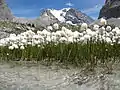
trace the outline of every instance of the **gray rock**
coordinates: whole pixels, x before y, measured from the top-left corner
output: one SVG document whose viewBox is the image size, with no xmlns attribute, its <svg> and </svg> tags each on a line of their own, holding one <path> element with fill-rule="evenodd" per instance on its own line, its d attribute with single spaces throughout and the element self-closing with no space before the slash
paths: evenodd
<svg viewBox="0 0 120 90">
<path fill-rule="evenodd" d="M 93 22 L 94 20 L 90 17 L 80 11 L 77 10 L 73 8 L 72 8 L 68 10 L 65 17 L 66 21 L 70 21 L 74 24 L 85 23 L 89 24 Z"/>
<path fill-rule="evenodd" d="M 35 19 L 34 23 L 38 26 L 43 26 L 44 27 L 54 23 L 59 22 L 51 13 L 50 10 L 45 10 L 42 12 L 41 13 L 40 17 L 39 17 L 36 19 Z M 46 15 L 47 15 L 47 16 L 46 17 Z"/>
<path fill-rule="evenodd" d="M 103 17 L 107 19 L 112 18 L 116 18 L 120 17 L 120 0 L 106 0 L 105 4 L 100 11 L 99 18 L 102 18 Z"/>
<path fill-rule="evenodd" d="M 107 25 L 115 26 L 120 28 L 120 19 L 116 18 L 109 18 L 111 19 L 107 19 Z M 100 20 L 99 18 L 98 20 L 97 20 L 90 24 L 90 26 L 96 24 L 101 25 Z"/>
<path fill-rule="evenodd" d="M 9 33 L 2 31 L 0 31 L 0 39 L 5 38 L 9 36 Z"/>
</svg>

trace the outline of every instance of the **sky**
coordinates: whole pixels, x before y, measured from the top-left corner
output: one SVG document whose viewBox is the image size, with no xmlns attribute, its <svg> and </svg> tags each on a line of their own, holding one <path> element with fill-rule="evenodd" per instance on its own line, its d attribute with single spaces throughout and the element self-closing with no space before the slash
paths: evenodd
<svg viewBox="0 0 120 90">
<path fill-rule="evenodd" d="M 39 17 L 40 16 L 40 12 L 44 9 L 55 9 L 70 8 L 68 7 L 73 8 L 77 8 L 75 9 L 79 10 L 88 15 L 94 19 L 98 19 L 97 18 L 99 14 L 99 12 L 101 8 L 104 4 L 105 0 L 6 0 L 7 3 L 13 14 L 18 17 L 33 18 Z"/>
</svg>

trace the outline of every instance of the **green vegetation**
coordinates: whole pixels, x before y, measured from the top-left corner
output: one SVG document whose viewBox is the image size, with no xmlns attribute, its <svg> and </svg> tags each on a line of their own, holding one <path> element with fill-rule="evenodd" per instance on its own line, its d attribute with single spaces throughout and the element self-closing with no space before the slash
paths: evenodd
<svg viewBox="0 0 120 90">
<path fill-rule="evenodd" d="M 66 65 L 72 65 L 80 67 L 89 66 L 93 69 L 95 67 L 99 64 L 108 64 L 106 63 L 111 62 L 113 63 L 120 60 L 120 45 L 116 43 L 115 43 L 112 45 L 104 42 L 100 42 L 94 43 L 94 41 L 88 41 L 87 44 L 79 43 L 71 43 L 67 44 L 63 43 L 60 43 L 56 45 L 53 43 L 49 43 L 45 45 L 37 46 L 26 46 L 26 48 L 22 50 L 18 49 L 10 50 L 6 47 L 1 47 L 0 50 L 0 54 L 1 60 L 14 60 L 12 61 L 20 60 L 24 61 L 28 60 L 30 61 L 34 60 L 39 61 L 44 61 L 50 63 L 55 62 L 53 61 L 62 63 Z"/>
</svg>

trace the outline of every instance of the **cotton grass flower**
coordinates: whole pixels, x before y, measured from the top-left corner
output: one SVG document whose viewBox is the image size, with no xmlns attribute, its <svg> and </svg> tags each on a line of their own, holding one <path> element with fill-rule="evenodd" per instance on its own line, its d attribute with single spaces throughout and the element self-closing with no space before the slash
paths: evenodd
<svg viewBox="0 0 120 90">
<path fill-rule="evenodd" d="M 53 27 L 51 26 L 47 26 L 47 30 L 50 31 L 54 30 L 53 29 Z"/>
<path fill-rule="evenodd" d="M 39 35 L 35 35 L 34 34 L 33 39 L 39 39 L 41 37 Z"/>
<path fill-rule="evenodd" d="M 37 45 L 38 48 L 42 47 L 40 46 L 42 45 Z"/>
<path fill-rule="evenodd" d="M 73 36 L 73 32 L 71 30 L 67 29 L 64 31 L 65 33 L 68 37 Z"/>
<path fill-rule="evenodd" d="M 103 18 L 101 18 L 100 21 L 101 25 L 106 25 L 107 24 L 107 20 L 106 20 Z"/>
<path fill-rule="evenodd" d="M 112 33 L 115 34 L 116 34 L 116 32 L 117 28 L 113 28 L 115 29 L 112 29 Z"/>
<path fill-rule="evenodd" d="M 51 42 L 51 37 L 48 36 L 46 39 L 46 42 Z"/>
<path fill-rule="evenodd" d="M 74 31 L 76 32 L 73 32 L 73 37 L 75 38 L 79 38 L 80 37 L 80 33 L 78 31 Z"/>
<path fill-rule="evenodd" d="M 110 32 L 112 30 L 111 26 L 107 26 L 106 29 L 107 32 Z"/>
<path fill-rule="evenodd" d="M 0 43 L 0 47 L 4 45 Z"/>
<path fill-rule="evenodd" d="M 20 45 L 20 49 L 23 50 L 26 48 L 22 45 L 21 47 Z"/>
<path fill-rule="evenodd" d="M 13 42 L 17 40 L 16 34 L 10 34 L 9 40 Z"/>
<path fill-rule="evenodd" d="M 14 48 L 14 46 L 9 46 L 8 48 L 9 50 L 13 50 Z"/>
<path fill-rule="evenodd" d="M 100 31 L 98 31 L 100 35 L 104 34 L 105 29 L 106 28 L 102 26 L 99 30 Z"/>
<path fill-rule="evenodd" d="M 92 29 L 88 29 L 87 28 L 86 33 L 92 37 L 96 35 L 96 32 L 91 30 Z"/>
<path fill-rule="evenodd" d="M 52 33 L 52 36 L 61 37 L 61 31 L 56 31 L 56 33 Z"/>
<path fill-rule="evenodd" d="M 16 34 L 10 34 L 10 37 L 16 37 Z"/>
<path fill-rule="evenodd" d="M 59 26 L 56 22 L 54 25 L 53 23 L 53 28 L 57 30 L 58 28 L 59 30 Z"/>
<path fill-rule="evenodd" d="M 86 30 L 88 27 L 89 26 L 85 23 L 82 23 L 81 26 L 81 30 Z"/>
<path fill-rule="evenodd" d="M 80 37 L 80 41 L 84 41 L 86 39 L 84 37 Z"/>
<path fill-rule="evenodd" d="M 31 45 L 33 43 L 31 42 L 27 42 L 28 45 Z"/>
<path fill-rule="evenodd" d="M 99 30 L 99 28 L 100 26 L 96 24 L 93 26 L 93 30 L 95 31 Z"/>
<path fill-rule="evenodd" d="M 84 35 L 84 39 L 86 40 L 90 40 L 90 35 L 86 35 L 88 34 Z"/>
<path fill-rule="evenodd" d="M 51 39 L 52 42 L 57 42 L 57 37 L 56 36 L 52 36 Z"/>
<path fill-rule="evenodd" d="M 73 43 L 74 41 L 74 37 L 69 37 L 68 40 L 68 42 Z"/>
<path fill-rule="evenodd" d="M 118 36 L 120 36 L 120 29 L 117 27 L 115 27 L 117 37 Z"/>
<path fill-rule="evenodd" d="M 16 49 L 18 49 L 19 48 L 17 44 L 13 44 L 12 46 Z"/>
<path fill-rule="evenodd" d="M 46 36 L 44 37 L 49 36 L 52 34 L 50 32 L 45 29 L 41 32 L 41 35 Z"/>
<path fill-rule="evenodd" d="M 107 43 L 112 43 L 111 39 L 108 37 L 105 38 L 105 39 Z"/>
<path fill-rule="evenodd" d="M 30 30 L 26 32 L 28 35 L 35 35 L 35 33 L 31 30 Z"/>
<path fill-rule="evenodd" d="M 37 34 L 40 35 L 41 35 L 41 31 L 37 31 Z"/>
<path fill-rule="evenodd" d="M 20 41 L 25 44 L 28 42 L 26 41 L 28 40 L 24 39 Z"/>
<path fill-rule="evenodd" d="M 7 42 L 6 39 L 5 40 L 4 38 L 0 40 L 1 47 L 2 46 L 6 46 L 8 44 L 8 40 Z"/>
<path fill-rule="evenodd" d="M 36 45 L 40 43 L 38 40 L 34 40 L 33 39 L 32 44 Z"/>
<path fill-rule="evenodd" d="M 62 30 L 61 32 L 60 30 L 61 37 L 67 37 L 66 33 L 64 33 L 66 32 Z"/>
<path fill-rule="evenodd" d="M 61 37 L 60 40 L 60 42 L 67 42 L 68 41 L 67 38 L 63 37 Z"/>
</svg>

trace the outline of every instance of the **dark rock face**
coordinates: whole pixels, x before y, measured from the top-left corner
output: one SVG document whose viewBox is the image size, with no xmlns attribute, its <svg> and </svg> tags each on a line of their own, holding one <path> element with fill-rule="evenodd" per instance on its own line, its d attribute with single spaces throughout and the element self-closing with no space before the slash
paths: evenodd
<svg viewBox="0 0 120 90">
<path fill-rule="evenodd" d="M 100 13 L 98 18 L 102 18 L 103 17 L 107 19 L 112 18 L 116 18 L 120 17 L 120 0 L 106 0 L 105 4 L 100 11 Z"/>
<path fill-rule="evenodd" d="M 82 23 L 86 23 L 89 24 L 93 22 L 94 20 L 85 14 L 75 9 L 71 8 L 72 9 L 68 10 L 65 16 L 66 21 L 70 21 L 74 24 Z"/>
<path fill-rule="evenodd" d="M 10 10 L 5 2 L 5 0 L 0 0 L 0 20 L 12 20 L 13 18 L 13 16 Z"/>
</svg>

